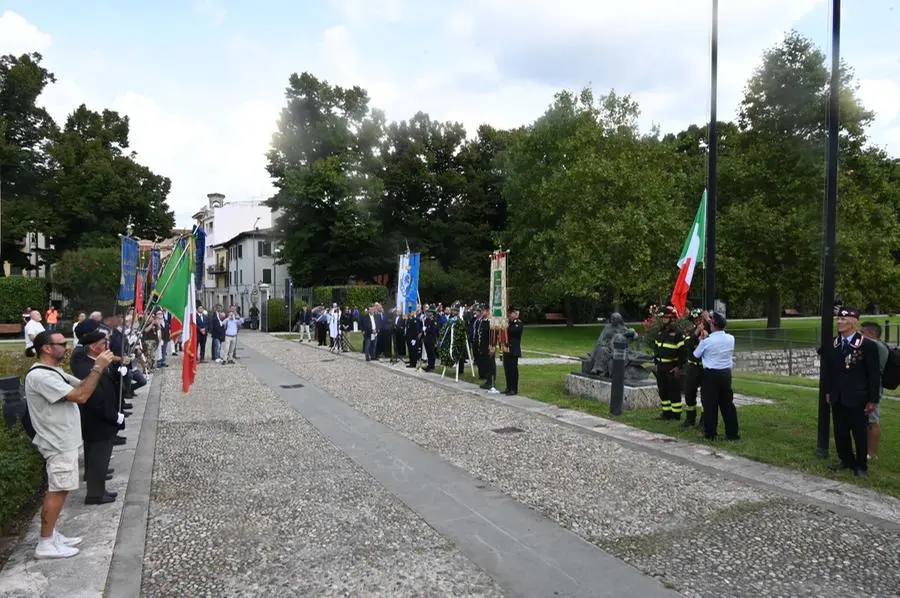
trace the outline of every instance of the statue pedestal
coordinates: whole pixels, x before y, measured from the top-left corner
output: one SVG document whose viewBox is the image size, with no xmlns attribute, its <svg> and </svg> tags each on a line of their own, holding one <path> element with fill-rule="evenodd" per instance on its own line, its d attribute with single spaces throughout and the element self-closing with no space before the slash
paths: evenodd
<svg viewBox="0 0 900 598">
<path fill-rule="evenodd" d="M 565 376 L 565 389 L 568 394 L 604 403 L 609 404 L 612 386 L 610 381 L 595 377 L 578 373 L 572 373 Z M 655 379 L 651 378 L 645 382 L 633 383 L 626 383 L 624 387 L 624 396 L 623 409 L 648 409 L 661 407 Z"/>
</svg>

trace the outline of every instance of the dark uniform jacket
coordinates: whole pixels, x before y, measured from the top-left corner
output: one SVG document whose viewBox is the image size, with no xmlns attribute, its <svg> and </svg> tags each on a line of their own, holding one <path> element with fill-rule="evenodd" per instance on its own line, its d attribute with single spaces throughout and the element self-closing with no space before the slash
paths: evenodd
<svg viewBox="0 0 900 598">
<path fill-rule="evenodd" d="M 507 331 L 509 347 L 507 353 L 514 357 L 521 357 L 521 342 L 524 329 L 524 325 L 520 319 L 516 319 L 509 322 Z"/>
<path fill-rule="evenodd" d="M 664 369 L 683 366 L 687 358 L 686 343 L 686 337 L 679 329 L 674 328 L 670 330 L 664 329 L 660 331 L 656 339 L 656 346 L 655 361 L 658 367 Z"/>
<path fill-rule="evenodd" d="M 831 347 L 827 348 L 826 358 L 823 362 L 825 387 L 830 395 L 831 404 L 839 403 L 848 407 L 859 407 L 869 403 L 878 403 L 881 389 L 881 376 L 878 349 L 874 341 L 867 339 L 858 332 L 850 339 L 850 344 L 845 345 L 840 335 L 833 340 Z"/>
<path fill-rule="evenodd" d="M 100 377 L 96 388 L 87 402 L 78 405 L 81 417 L 82 436 L 85 441 L 98 441 L 109 440 L 116 436 L 118 429 L 117 419 L 119 390 L 117 381 L 119 377 L 117 372 L 113 373 L 115 365 L 111 365 Z M 70 365 L 73 375 L 83 380 L 89 375 L 96 362 L 87 353 L 84 347 L 78 347 L 73 351 L 70 361 Z"/>
</svg>

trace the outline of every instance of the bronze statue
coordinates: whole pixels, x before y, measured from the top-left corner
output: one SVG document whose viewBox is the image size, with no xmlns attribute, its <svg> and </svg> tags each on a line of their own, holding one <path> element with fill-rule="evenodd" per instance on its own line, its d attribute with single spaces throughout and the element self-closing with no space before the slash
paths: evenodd
<svg viewBox="0 0 900 598">
<path fill-rule="evenodd" d="M 609 321 L 602 330 L 592 353 L 582 358 L 582 373 L 607 379 L 612 377 L 613 339 L 620 334 L 631 344 L 638 336 L 635 330 L 626 326 L 623 318 L 618 312 L 611 314 Z M 650 372 L 642 364 L 652 361 L 652 356 L 629 347 L 625 354 L 625 382 L 639 382 L 647 379 Z"/>
</svg>

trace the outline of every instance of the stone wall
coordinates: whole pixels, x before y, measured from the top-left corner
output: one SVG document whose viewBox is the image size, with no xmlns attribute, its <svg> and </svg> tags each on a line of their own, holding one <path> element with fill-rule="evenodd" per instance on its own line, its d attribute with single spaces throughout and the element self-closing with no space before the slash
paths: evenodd
<svg viewBox="0 0 900 598">
<path fill-rule="evenodd" d="M 754 372 L 783 375 L 804 376 L 817 376 L 819 372 L 819 359 L 815 349 L 807 348 L 793 348 L 789 349 L 740 352 L 734 352 L 734 369 L 740 371 Z"/>
</svg>

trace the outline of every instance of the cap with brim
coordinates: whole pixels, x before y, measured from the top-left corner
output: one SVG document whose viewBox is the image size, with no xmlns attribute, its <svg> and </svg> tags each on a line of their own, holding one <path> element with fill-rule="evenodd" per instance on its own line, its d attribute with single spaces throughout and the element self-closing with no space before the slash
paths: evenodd
<svg viewBox="0 0 900 598">
<path fill-rule="evenodd" d="M 838 312 L 838 316 L 848 318 L 846 317 L 859 319 L 860 315 L 858 310 L 852 308 L 842 307 Z"/>
<path fill-rule="evenodd" d="M 77 327 L 76 337 L 81 343 L 84 336 L 90 333 L 97 331 L 101 326 L 98 322 L 94 320 L 88 319 L 83 322 Z"/>
<path fill-rule="evenodd" d="M 102 329 L 98 328 L 98 329 L 92 331 L 85 334 L 81 335 L 79 339 L 81 344 L 86 346 L 107 338 L 106 332 Z"/>
</svg>

